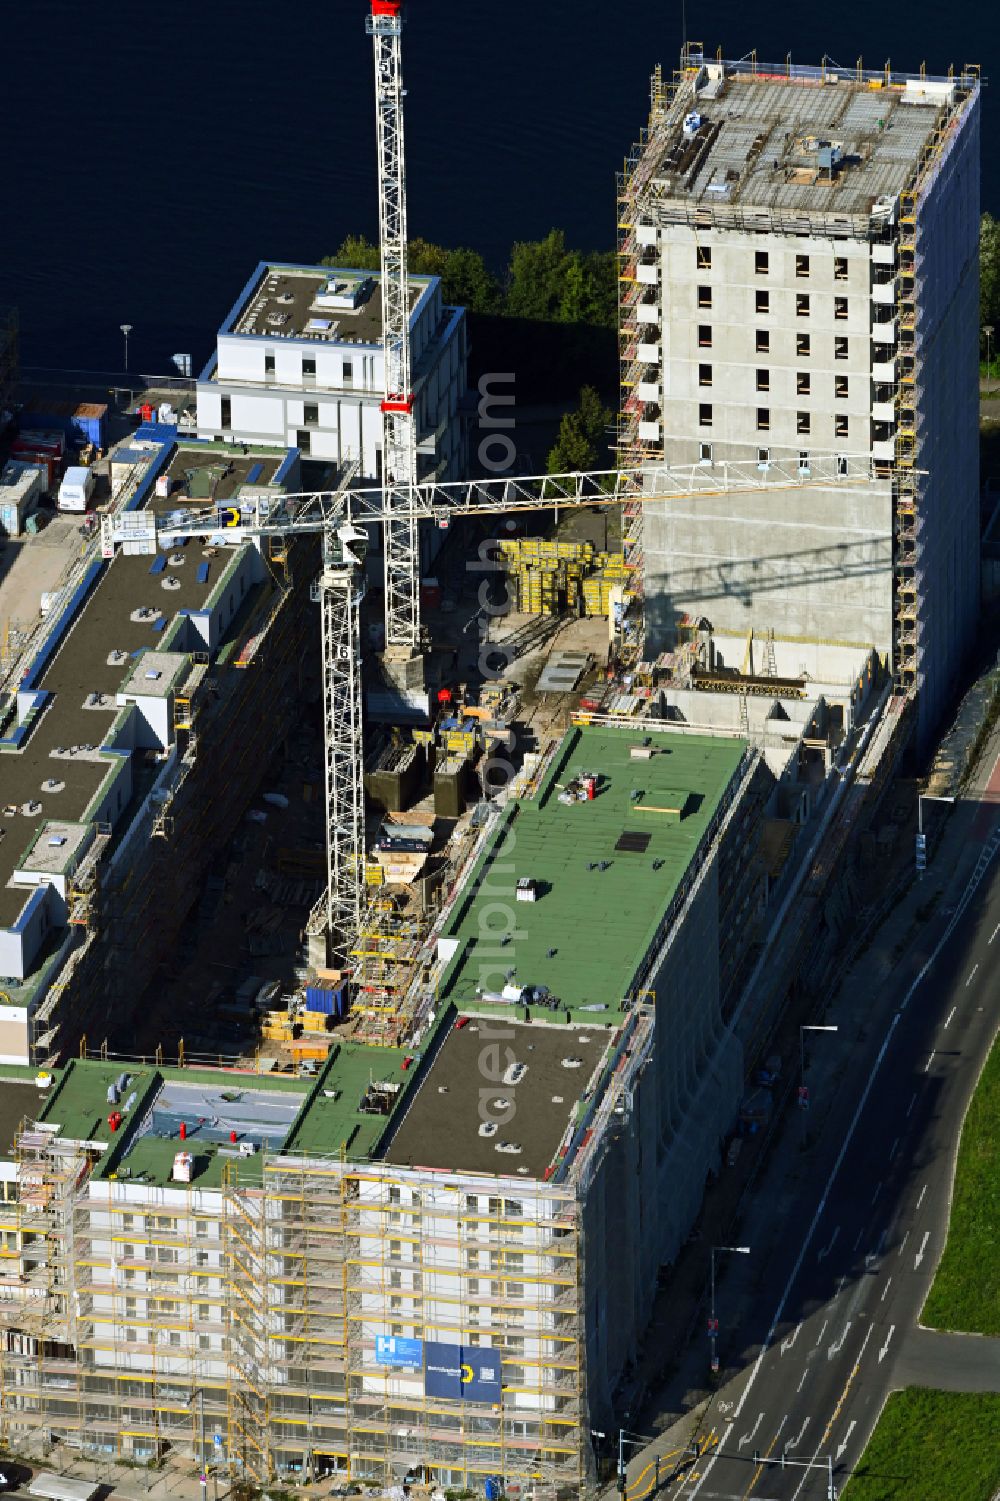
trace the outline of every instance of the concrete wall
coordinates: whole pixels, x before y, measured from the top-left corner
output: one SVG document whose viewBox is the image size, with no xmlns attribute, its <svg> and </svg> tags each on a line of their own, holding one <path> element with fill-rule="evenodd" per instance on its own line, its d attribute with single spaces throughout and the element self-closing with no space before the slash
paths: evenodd
<svg viewBox="0 0 1000 1501">
<path fill-rule="evenodd" d="M 834 485 L 805 485 L 800 489 L 698 496 L 646 505 L 644 520 L 646 630 L 649 653 L 654 654 L 671 643 L 678 619 L 684 613 L 707 618 L 716 630 L 744 636 L 751 627 L 762 636 L 768 626 L 779 634 L 869 645 L 888 655 L 892 649 L 892 503 L 888 482 L 856 487 L 846 483 Z"/>
<path fill-rule="evenodd" d="M 918 637 L 918 741 L 926 746 L 956 690 L 958 669 L 973 640 L 979 608 L 979 448 L 978 433 L 979 265 L 979 102 L 977 97 L 961 130 L 954 137 L 929 190 L 921 199 L 918 220 L 919 273 L 917 299 L 923 421 L 918 429 L 917 467 L 928 472 L 921 482 L 918 583 L 920 618 Z"/>
<path fill-rule="evenodd" d="M 669 226 L 660 231 L 657 300 L 662 322 L 663 435 L 667 462 L 682 464 L 697 462 L 702 442 L 730 445 L 731 457 L 747 457 L 759 447 L 863 453 L 868 451 L 870 398 L 869 259 L 865 242 Z M 835 397 L 836 376 L 849 375 L 847 397 Z M 697 248 L 711 250 L 711 268 L 698 267 Z M 769 334 L 770 350 L 761 353 L 756 347 L 758 329 Z M 847 359 L 835 357 L 835 338 L 847 337 Z M 848 437 L 836 435 L 835 417 L 848 418 Z M 847 317 L 836 317 L 835 298 L 847 298 Z M 799 335 L 809 335 L 809 354 L 797 354 Z M 758 430 L 758 408 L 769 413 L 769 428 Z M 835 259 L 847 259 L 847 277 L 836 276 Z M 797 257 L 808 257 L 808 275 L 797 275 Z M 798 414 L 808 417 L 810 433 L 798 433 Z M 808 296 L 808 314 L 798 313 L 797 298 Z M 758 389 L 758 371 L 767 373 L 768 390 Z M 798 376 L 809 376 L 809 392 L 798 389 Z M 757 271 L 756 255 L 767 256 L 767 270 Z M 757 311 L 758 294 L 767 297 L 767 310 Z M 701 345 L 702 329 L 710 330 L 711 345 Z M 704 406 L 711 407 L 711 421 L 704 421 Z M 698 305 L 707 292 L 711 306 Z"/>
<path fill-rule="evenodd" d="M 718 1166 L 722 1138 L 733 1122 L 743 1090 L 742 1048 L 722 1024 L 719 988 L 719 912 L 717 855 L 713 855 L 685 916 L 676 926 L 653 983 L 656 1019 L 651 1055 L 633 1093 L 633 1115 L 612 1138 L 583 1206 L 589 1418 L 599 1428 L 613 1421 L 612 1399 L 650 1315 L 660 1266 L 673 1261 L 700 1208 L 707 1174 Z"/>
</svg>

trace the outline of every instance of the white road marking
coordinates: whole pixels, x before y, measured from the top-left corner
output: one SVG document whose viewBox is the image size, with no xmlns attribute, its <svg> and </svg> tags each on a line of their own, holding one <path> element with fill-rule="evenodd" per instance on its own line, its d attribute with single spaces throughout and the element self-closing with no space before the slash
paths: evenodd
<svg viewBox="0 0 1000 1501">
<path fill-rule="evenodd" d="M 902 1255 L 910 1232 L 907 1230 L 900 1245 L 899 1250 L 899 1255 Z"/>
<path fill-rule="evenodd" d="M 793 1501 L 796 1501 L 812 1475 L 812 1471 L 817 1462 L 822 1445 L 825 1433 L 812 1457 L 809 1468 L 804 1469 L 802 1479 L 793 1494 Z M 859 1367 L 869 1340 L 874 1330 L 874 1325 L 870 1324 L 860 1350 L 853 1371 Z M 828 1425 L 827 1433 L 832 1426 L 832 1422 Z"/>
<path fill-rule="evenodd" d="M 858 1235 L 852 1249 L 856 1252 L 864 1236 L 864 1229 L 863 1226 Z"/>
<path fill-rule="evenodd" d="M 889 1160 L 891 1163 L 899 1144 L 899 1137 L 897 1136 L 892 1145 L 889 1155 Z"/>
<path fill-rule="evenodd" d="M 809 1424 L 811 1418 L 807 1417 L 804 1421 L 800 1430 L 795 1439 L 789 1440 L 786 1444 L 786 1449 L 790 1449 L 794 1448 L 800 1443 Z"/>
<path fill-rule="evenodd" d="M 916 1208 L 919 1209 L 923 1201 L 925 1195 L 927 1191 L 927 1186 L 926 1184 L 922 1187 L 920 1195 L 917 1202 Z"/>
<path fill-rule="evenodd" d="M 857 1424 L 855 1419 L 849 1423 L 846 1435 L 837 1448 L 835 1455 L 835 1462 L 839 1462 L 846 1450 L 852 1433 Z"/>
<path fill-rule="evenodd" d="M 815 1344 L 814 1348 L 819 1346 L 822 1341 L 829 1324 L 829 1320 L 826 1320 L 823 1325 Z"/>
<path fill-rule="evenodd" d="M 756 1435 L 764 1419 L 764 1413 L 760 1412 L 753 1428 L 750 1432 L 742 1436 L 738 1442 L 738 1448 L 742 1448 L 746 1444 L 750 1443 Z"/>
<path fill-rule="evenodd" d="M 949 1026 L 955 1015 L 957 1010 L 957 1005 L 952 1008 L 944 1024 L 945 1030 Z"/>
<path fill-rule="evenodd" d="M 787 1351 L 792 1349 L 801 1331 L 802 1325 L 798 1323 L 793 1334 L 781 1342 L 780 1351 L 782 1355 Z"/>
<path fill-rule="evenodd" d="M 925 1065 L 924 1072 L 927 1073 L 934 1058 L 935 1054 L 934 1050 L 932 1050 Z"/>
<path fill-rule="evenodd" d="M 848 1320 L 838 1340 L 831 1345 L 828 1350 L 828 1360 L 832 1360 L 842 1349 L 850 1329 L 852 1320 Z"/>
<path fill-rule="evenodd" d="M 821 1196 L 781 1295 L 768 1332 L 749 1374 L 736 1410 L 738 1416 L 760 1372 L 787 1302 L 813 1240 L 820 1218 L 825 1210 L 830 1192 L 842 1166 L 873 1088 L 880 1069 L 891 1043 L 903 1009 L 919 986 L 925 974 L 945 944 L 943 937 L 911 986 L 898 1011 L 892 1018 L 827 1179 Z M 719 1450 L 715 1450 L 691 1494 L 690 1501 L 699 1493 L 714 1468 Z M 729 1425 L 721 1449 L 730 1436 L 734 1425 Z"/>
<path fill-rule="evenodd" d="M 839 1224 L 834 1230 L 828 1244 L 818 1255 L 817 1260 L 821 1262 L 831 1251 L 840 1233 Z"/>
<path fill-rule="evenodd" d="M 846 1274 L 841 1276 L 838 1280 L 836 1288 L 835 1296 L 839 1296 L 847 1280 Z"/>
<path fill-rule="evenodd" d="M 1000 924 L 994 929 L 994 930 L 989 940 L 990 945 L 996 938 L 998 933 L 1000 933 Z"/>
<path fill-rule="evenodd" d="M 882 1181 L 880 1180 L 871 1199 L 871 1203 L 874 1204 L 880 1193 L 883 1185 Z"/>
<path fill-rule="evenodd" d="M 805 1382 L 810 1372 L 810 1368 L 807 1366 L 804 1371 L 796 1390 L 797 1393 L 800 1393 Z"/>
<path fill-rule="evenodd" d="M 887 1353 L 891 1339 L 895 1329 L 895 1325 L 891 1325 L 887 1334 L 885 1342 L 880 1350 L 878 1358 L 880 1364 Z"/>
<path fill-rule="evenodd" d="M 892 1279 L 891 1275 L 887 1280 L 880 1301 L 884 1301 L 888 1293 L 891 1283 Z"/>
<path fill-rule="evenodd" d="M 926 1247 L 930 1237 L 930 1232 L 925 1232 L 922 1240 L 920 1249 L 915 1258 L 915 1270 L 918 1269 L 925 1253 Z"/>
<path fill-rule="evenodd" d="M 966 988 L 968 988 L 979 969 L 979 964 L 976 962 L 966 981 Z"/>
<path fill-rule="evenodd" d="M 915 1091 L 912 1097 L 906 1112 L 908 1118 L 913 1109 L 917 1099 L 917 1092 Z"/>
</svg>

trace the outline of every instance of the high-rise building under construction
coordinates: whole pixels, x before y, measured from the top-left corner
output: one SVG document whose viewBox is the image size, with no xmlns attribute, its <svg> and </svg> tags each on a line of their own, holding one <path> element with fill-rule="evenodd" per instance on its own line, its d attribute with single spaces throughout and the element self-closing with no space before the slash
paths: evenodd
<svg viewBox="0 0 1000 1501">
<path fill-rule="evenodd" d="M 974 69 L 936 77 L 850 70 L 709 60 L 688 47 L 672 83 L 655 76 L 650 123 L 625 165 L 619 200 L 624 458 L 712 465 L 722 473 L 726 459 L 757 460 L 763 474 L 778 457 L 795 459 L 802 484 L 783 492 L 692 497 L 688 504 L 646 505 L 644 544 L 647 637 L 653 645 L 669 640 L 678 618 L 694 614 L 730 632 L 769 628 L 789 640 L 836 640 L 875 647 L 891 664 L 899 689 L 919 692 L 919 734 L 924 743 L 942 715 L 974 628 L 978 605 L 978 389 L 979 79 Z M 839 454 L 839 484 L 811 484 L 810 455 Z M 883 483 L 854 489 L 851 476 L 871 466 Z"/>
</svg>

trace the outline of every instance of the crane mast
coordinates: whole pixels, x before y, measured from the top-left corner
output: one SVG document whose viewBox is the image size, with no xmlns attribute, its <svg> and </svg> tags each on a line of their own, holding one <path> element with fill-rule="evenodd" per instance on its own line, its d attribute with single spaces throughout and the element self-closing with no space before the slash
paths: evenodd
<svg viewBox="0 0 1000 1501">
<path fill-rule="evenodd" d="M 374 43 L 380 227 L 382 320 L 384 363 L 382 482 L 385 494 L 384 565 L 386 657 L 389 663 L 414 661 L 420 656 L 419 531 L 410 497 L 417 480 L 416 439 L 411 365 L 407 219 L 401 43 L 403 0 L 372 0 L 367 26 Z"/>
</svg>

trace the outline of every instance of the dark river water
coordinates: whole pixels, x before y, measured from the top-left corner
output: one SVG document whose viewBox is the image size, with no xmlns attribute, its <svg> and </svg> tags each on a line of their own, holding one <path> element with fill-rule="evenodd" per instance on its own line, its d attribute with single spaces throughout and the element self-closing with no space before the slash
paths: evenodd
<svg viewBox="0 0 1000 1501">
<path fill-rule="evenodd" d="M 129 365 L 147 371 L 167 371 L 174 351 L 192 352 L 197 367 L 210 351 L 215 330 L 259 258 L 310 261 L 332 251 L 349 231 L 376 232 L 372 46 L 365 33 L 366 0 L 174 0 L 165 6 L 67 0 L 0 0 L 0 169 L 0 301 L 20 305 L 24 364 L 120 370 L 123 321 L 133 324 Z M 558 224 L 581 249 L 614 244 L 616 170 L 647 109 L 648 76 L 654 63 L 675 64 L 684 27 L 681 0 L 551 0 L 410 0 L 405 45 L 411 233 L 480 249 L 499 270 L 513 239 L 536 237 Z M 737 58 L 756 46 L 759 60 L 819 61 L 824 52 L 844 68 L 863 54 L 865 65 L 916 71 L 925 58 L 931 73 L 978 60 L 987 78 L 1000 48 L 1000 5 L 961 0 L 953 6 L 921 0 L 829 10 L 784 1 L 686 0 L 688 35 Z M 999 101 L 986 89 L 983 152 L 983 205 L 1000 211 Z"/>
</svg>

